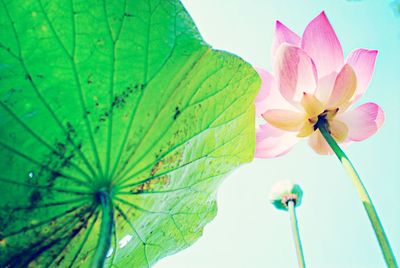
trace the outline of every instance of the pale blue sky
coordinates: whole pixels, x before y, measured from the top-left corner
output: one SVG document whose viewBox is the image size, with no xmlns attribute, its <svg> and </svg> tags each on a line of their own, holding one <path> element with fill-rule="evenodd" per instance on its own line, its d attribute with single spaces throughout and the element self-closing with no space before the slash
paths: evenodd
<svg viewBox="0 0 400 268">
<path fill-rule="evenodd" d="M 296 258 L 287 214 L 273 208 L 268 202 L 268 192 L 274 182 L 281 179 L 290 179 L 299 183 L 304 190 L 303 204 L 298 209 L 299 224 L 308 268 L 374 268 L 385 267 L 378 245 L 369 222 L 355 191 L 336 158 L 317 156 L 303 140 L 286 156 L 275 159 L 259 159 L 238 169 L 226 178 L 218 193 L 219 211 L 215 220 L 206 227 L 202 238 L 190 248 L 160 261 L 155 268 L 256 268 L 260 267 L 287 268 L 296 267 Z M 374 202 L 391 242 L 393 250 L 400 262 L 400 203 L 398 190 L 400 186 L 400 75 L 398 65 L 400 61 L 400 17 L 396 17 L 390 8 L 390 1 L 375 0 L 355 1 L 335 0 L 325 1 L 265 0 L 183 0 L 205 40 L 214 47 L 234 53 L 251 63 L 271 70 L 269 55 L 275 20 L 278 19 L 295 31 L 300 34 L 311 19 L 325 10 L 342 44 L 346 55 L 354 49 L 362 47 L 379 50 L 376 70 L 371 84 L 366 94 L 357 104 L 373 101 L 379 104 L 385 111 L 386 119 L 384 126 L 375 136 L 361 143 L 352 144 L 346 150 L 359 172 Z"/>
</svg>

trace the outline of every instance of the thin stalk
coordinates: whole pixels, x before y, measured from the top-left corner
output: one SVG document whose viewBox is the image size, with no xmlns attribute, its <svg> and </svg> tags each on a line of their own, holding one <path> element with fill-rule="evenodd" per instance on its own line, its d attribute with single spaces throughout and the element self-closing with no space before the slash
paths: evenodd
<svg viewBox="0 0 400 268">
<path fill-rule="evenodd" d="M 113 228 L 114 224 L 113 207 L 112 201 L 109 193 L 103 192 L 99 192 L 96 197 L 102 208 L 102 214 L 101 223 L 98 241 L 95 253 L 92 261 L 91 268 L 100 268 L 104 267 L 105 260 L 108 252 L 110 248 L 111 244 Z"/>
<path fill-rule="evenodd" d="M 305 262 L 304 255 L 301 242 L 298 225 L 294 201 L 289 201 L 287 205 L 288 205 L 288 213 L 289 211 L 291 225 L 293 236 L 295 243 L 297 257 L 299 268 L 304 268 L 306 267 Z"/>
<path fill-rule="evenodd" d="M 383 227 L 374 206 L 370 197 L 358 174 L 350 160 L 338 145 L 330 133 L 326 126 L 326 122 L 318 123 L 318 128 L 327 142 L 330 146 L 342 164 L 344 168 L 348 174 L 362 202 L 369 219 L 377 238 L 386 263 L 389 268 L 398 268 L 396 260 Z"/>
</svg>

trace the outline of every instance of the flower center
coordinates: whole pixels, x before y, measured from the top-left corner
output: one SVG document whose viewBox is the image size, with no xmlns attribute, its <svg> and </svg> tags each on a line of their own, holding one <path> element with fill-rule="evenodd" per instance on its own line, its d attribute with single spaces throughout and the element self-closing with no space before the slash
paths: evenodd
<svg viewBox="0 0 400 268">
<path fill-rule="evenodd" d="M 329 129 L 329 120 L 331 120 L 335 117 L 339 110 L 339 108 L 334 108 L 336 109 L 326 109 L 314 119 L 310 118 L 309 121 L 315 124 L 313 125 L 314 131 L 318 129 L 318 126 L 322 124 L 328 127 Z"/>
</svg>

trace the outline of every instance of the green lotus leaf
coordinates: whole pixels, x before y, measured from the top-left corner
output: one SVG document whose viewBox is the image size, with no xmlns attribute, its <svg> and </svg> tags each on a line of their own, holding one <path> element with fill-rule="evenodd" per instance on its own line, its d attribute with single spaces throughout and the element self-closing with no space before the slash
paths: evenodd
<svg viewBox="0 0 400 268">
<path fill-rule="evenodd" d="M 241 164 L 252 160 L 255 144 L 254 113 L 253 102 L 260 84 L 259 77 L 251 66 L 239 58 L 228 53 L 214 50 L 203 41 L 190 17 L 178 0 L 0 0 L 0 257 L 0 267 L 102 267 L 149 267 L 161 258 L 188 247 L 201 236 L 203 228 L 216 214 L 216 190 L 222 179 L 229 171 Z"/>
</svg>

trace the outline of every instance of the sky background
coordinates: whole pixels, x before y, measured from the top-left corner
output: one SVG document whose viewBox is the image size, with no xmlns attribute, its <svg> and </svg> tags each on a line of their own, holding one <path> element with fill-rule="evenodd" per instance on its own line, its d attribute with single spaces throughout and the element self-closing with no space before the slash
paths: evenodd
<svg viewBox="0 0 400 268">
<path fill-rule="evenodd" d="M 303 203 L 297 210 L 307 267 L 330 268 L 377 268 L 385 266 L 376 238 L 354 188 L 335 156 L 319 156 L 309 148 L 306 141 L 301 141 L 288 155 L 274 159 L 257 159 L 252 163 L 242 166 L 226 177 L 218 192 L 219 211 L 217 217 L 205 228 L 203 237 L 188 249 L 159 261 L 155 268 L 243 268 L 252 267 L 291 268 L 297 265 L 288 214 L 273 208 L 268 201 L 268 191 L 277 180 L 290 179 L 300 184 L 304 191 Z M 364 142 L 351 144 L 346 150 L 361 176 L 374 202 L 390 240 L 396 257 L 400 262 L 400 200 L 399 196 L 400 182 L 400 52 L 400 17 L 395 15 L 390 5 L 391 1 L 374 0 L 354 1 L 337 0 L 325 1 L 263 0 L 182 0 L 193 18 L 205 40 L 215 48 L 225 50 L 238 55 L 254 65 L 271 70 L 270 53 L 275 21 L 278 19 L 300 35 L 309 21 L 324 9 L 339 38 L 346 57 L 353 49 L 362 48 L 378 49 L 379 53 L 374 77 L 367 92 L 356 105 L 371 101 L 378 103 L 385 110 L 386 122 L 378 133 Z"/>
</svg>

